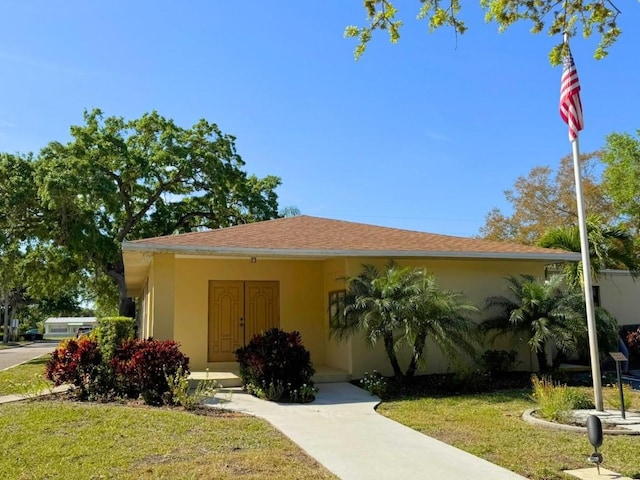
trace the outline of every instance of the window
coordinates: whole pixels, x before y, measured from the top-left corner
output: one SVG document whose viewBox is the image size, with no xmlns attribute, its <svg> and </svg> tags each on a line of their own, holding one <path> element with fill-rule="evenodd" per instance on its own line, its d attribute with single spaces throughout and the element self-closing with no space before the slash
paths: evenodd
<svg viewBox="0 0 640 480">
<path fill-rule="evenodd" d="M 345 321 L 344 317 L 344 313 L 346 290 L 338 290 L 329 292 L 329 319 L 331 325 L 344 325 Z"/>
<path fill-rule="evenodd" d="M 599 307 L 601 306 L 600 293 L 600 287 L 596 285 L 597 286 L 592 286 L 593 298 L 594 306 Z"/>
</svg>

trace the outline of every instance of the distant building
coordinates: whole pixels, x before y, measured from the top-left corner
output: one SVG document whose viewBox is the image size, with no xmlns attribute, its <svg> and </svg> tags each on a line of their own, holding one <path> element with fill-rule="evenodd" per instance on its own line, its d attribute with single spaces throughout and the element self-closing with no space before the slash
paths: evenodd
<svg viewBox="0 0 640 480">
<path fill-rule="evenodd" d="M 76 335 L 79 328 L 85 326 L 95 327 L 97 323 L 97 317 L 53 317 L 48 319 L 44 322 L 45 330 L 44 335 L 50 337 L 71 337 Z"/>
</svg>

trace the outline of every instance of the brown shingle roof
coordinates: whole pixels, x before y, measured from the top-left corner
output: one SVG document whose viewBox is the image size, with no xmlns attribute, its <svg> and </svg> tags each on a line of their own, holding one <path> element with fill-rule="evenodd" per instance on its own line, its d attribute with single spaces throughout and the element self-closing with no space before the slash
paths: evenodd
<svg viewBox="0 0 640 480">
<path fill-rule="evenodd" d="M 236 226 L 215 230 L 151 238 L 123 243 L 123 250 L 134 251 L 223 254 L 244 253 L 291 255 L 353 255 L 452 256 L 555 259 L 574 260 L 579 258 L 578 254 L 563 251 L 510 243 L 419 232 L 302 215 L 298 216 Z"/>
</svg>

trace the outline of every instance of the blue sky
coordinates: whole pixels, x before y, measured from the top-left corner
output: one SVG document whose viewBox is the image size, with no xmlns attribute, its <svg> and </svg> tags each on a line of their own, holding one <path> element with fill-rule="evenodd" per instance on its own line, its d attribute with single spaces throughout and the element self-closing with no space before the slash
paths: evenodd
<svg viewBox="0 0 640 480">
<path fill-rule="evenodd" d="M 502 192 L 537 165 L 557 165 L 561 157 L 571 152 L 566 129 L 557 111 L 561 69 L 548 63 L 548 50 L 561 39 L 528 33 L 529 25 L 518 25 L 499 35 L 495 24 L 485 24 L 477 2 L 465 3 L 463 15 L 471 30 L 457 39 L 449 29 L 428 35 L 426 23 L 414 20 L 420 2 L 396 0 L 405 24 L 399 44 L 390 45 L 384 32 L 374 38 L 360 62 L 353 59 L 355 40 L 342 38 L 345 25 L 365 23 L 361 0 L 284 0 L 279 2 L 187 0 L 86 1 L 4 0 L 0 5 L 0 152 L 35 152 L 51 141 L 68 141 L 70 125 L 82 123 L 83 109 L 101 108 L 105 114 L 134 119 L 153 109 L 187 128 L 203 117 L 237 138 L 237 147 L 250 173 L 279 175 L 284 183 L 278 190 L 281 206 L 296 206 L 305 214 L 430 232 L 466 236 L 476 235 L 493 206 L 509 211 Z M 580 77 L 586 126 L 580 137 L 581 152 L 600 149 L 608 132 L 636 132 L 640 98 L 637 89 L 640 67 L 637 59 L 640 31 L 633 23 L 638 6 L 629 4 L 618 19 L 624 33 L 605 60 L 592 59 L 597 39 L 574 38 L 572 49 Z"/>
</svg>

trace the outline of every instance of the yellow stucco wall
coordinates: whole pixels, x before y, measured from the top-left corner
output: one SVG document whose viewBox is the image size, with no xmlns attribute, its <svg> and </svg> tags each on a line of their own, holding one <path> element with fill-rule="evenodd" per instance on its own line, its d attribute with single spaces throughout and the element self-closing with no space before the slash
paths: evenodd
<svg viewBox="0 0 640 480">
<path fill-rule="evenodd" d="M 544 263 L 528 261 L 470 260 L 431 259 L 429 260 L 397 260 L 398 265 L 425 267 L 437 276 L 440 288 L 460 290 L 465 294 L 469 301 L 482 309 L 487 297 L 493 295 L 506 295 L 504 277 L 508 274 L 530 274 L 542 277 L 544 273 Z M 352 340 L 353 376 L 358 377 L 375 369 L 386 375 L 391 375 L 392 371 L 381 343 L 372 349 L 360 337 Z M 457 369 L 431 342 L 427 342 L 427 350 L 426 364 L 418 373 L 443 373 Z M 503 339 L 494 345 L 486 348 L 515 349 L 518 353 L 519 369 L 527 370 L 536 368 L 537 363 L 525 342 L 512 343 Z M 347 262 L 348 275 L 357 275 L 365 262 L 384 268 L 387 260 L 355 258 Z M 407 350 L 399 352 L 401 365 L 404 369 L 408 362 Z M 480 315 L 477 320 L 482 320 Z"/>
<path fill-rule="evenodd" d="M 373 263 L 384 269 L 387 259 L 337 258 L 325 260 L 277 260 L 259 259 L 254 264 L 248 259 L 214 259 L 190 257 L 175 257 L 169 254 L 155 254 L 147 280 L 147 313 L 142 320 L 143 330 L 158 339 L 173 339 L 180 342 L 182 351 L 190 358 L 190 368 L 194 371 L 216 367 L 207 361 L 209 282 L 213 280 L 262 281 L 278 281 L 280 296 L 280 327 L 285 330 L 299 330 L 315 365 L 328 365 L 345 370 L 358 377 L 375 369 L 387 375 L 392 373 L 382 346 L 368 347 L 359 335 L 339 344 L 335 339 L 329 340 L 328 292 L 345 288 L 344 277 L 359 274 L 364 263 Z M 430 260 L 405 260 L 397 261 L 400 265 L 424 266 L 438 277 L 440 288 L 462 290 L 473 304 L 482 307 L 487 296 L 505 294 L 503 276 L 524 273 L 542 276 L 544 272 L 544 262 L 525 261 L 465 260 L 434 259 Z M 427 344 L 427 366 L 420 373 L 446 372 L 455 368 L 433 345 Z M 518 349 L 521 369 L 535 369 L 535 359 L 524 342 L 519 345 L 503 340 L 491 348 Z M 406 352 L 401 354 L 404 368 L 407 363 Z"/>
<path fill-rule="evenodd" d="M 600 294 L 601 306 L 607 309 L 616 319 L 619 325 L 627 325 L 640 324 L 640 279 L 634 280 L 627 271 L 605 271 L 597 281 L 600 288 Z"/>
<path fill-rule="evenodd" d="M 310 351 L 314 364 L 325 364 L 325 349 L 324 300 L 322 292 L 323 276 L 322 261 L 292 260 L 268 260 L 260 259 L 255 263 L 251 263 L 249 259 L 235 260 L 196 258 L 177 258 L 175 262 L 175 316 L 174 339 L 180 343 L 182 351 L 189 357 L 191 370 L 202 370 L 215 367 L 207 362 L 208 304 L 209 281 L 214 280 L 263 281 L 278 281 L 280 294 L 280 327 L 286 331 L 297 330 L 301 332 L 305 347 Z"/>
<path fill-rule="evenodd" d="M 345 283 L 344 278 L 346 273 L 347 261 L 343 258 L 338 258 L 323 261 L 324 275 L 324 289 L 323 293 L 324 305 L 324 336 L 326 340 L 326 364 L 330 366 L 344 370 L 348 372 L 352 371 L 352 348 L 350 339 L 343 340 L 339 342 L 335 339 L 328 340 L 330 335 L 329 318 L 329 292 L 341 290 L 345 289 Z"/>
<path fill-rule="evenodd" d="M 173 339 L 174 331 L 174 311 L 175 299 L 174 292 L 176 283 L 175 260 L 173 254 L 155 254 L 153 264 L 153 310 L 151 334 L 155 340 L 168 340 Z"/>
</svg>

